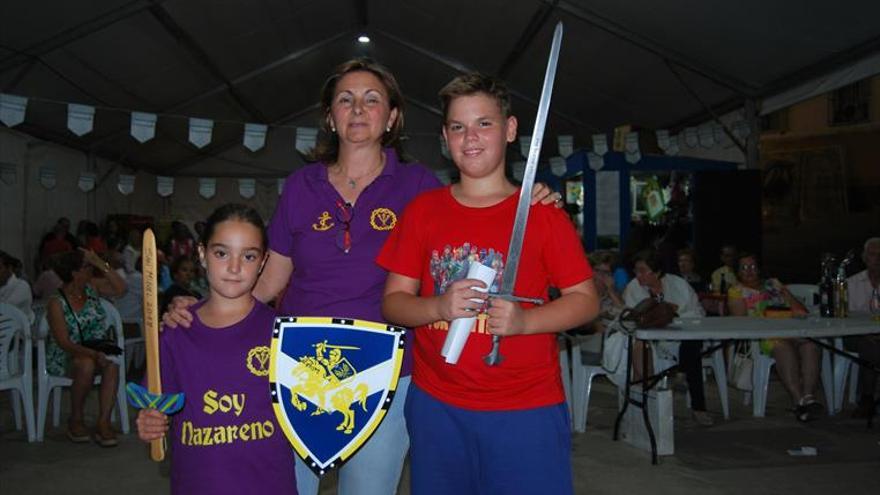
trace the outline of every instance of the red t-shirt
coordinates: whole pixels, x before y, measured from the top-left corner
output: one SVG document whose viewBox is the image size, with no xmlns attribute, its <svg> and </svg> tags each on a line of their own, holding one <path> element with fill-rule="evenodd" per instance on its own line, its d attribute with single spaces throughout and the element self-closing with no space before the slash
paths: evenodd
<svg viewBox="0 0 880 495">
<path fill-rule="evenodd" d="M 560 375 L 556 337 L 553 333 L 507 337 L 501 343 L 502 364 L 491 367 L 485 364 L 482 357 L 490 352 L 492 337 L 486 327 L 486 315 L 481 314 L 456 365 L 447 364 L 440 354 L 450 322 L 437 322 L 416 328 L 415 333 L 413 380 L 419 387 L 439 400 L 457 407 L 475 410 L 518 410 L 558 404 L 565 400 Z M 388 271 L 421 280 L 420 296 L 426 297 L 442 293 L 448 284 L 465 276 L 469 262 L 480 262 L 499 271 L 491 291 L 498 291 L 519 195 L 514 194 L 498 204 L 484 208 L 466 207 L 457 202 L 447 187 L 420 194 L 406 209 L 399 224 L 392 232 L 376 261 Z M 567 288 L 591 278 L 592 273 L 575 230 L 564 212 L 548 206 L 534 206 L 530 212 L 514 293 L 519 296 L 548 299 L 548 286 Z"/>
</svg>

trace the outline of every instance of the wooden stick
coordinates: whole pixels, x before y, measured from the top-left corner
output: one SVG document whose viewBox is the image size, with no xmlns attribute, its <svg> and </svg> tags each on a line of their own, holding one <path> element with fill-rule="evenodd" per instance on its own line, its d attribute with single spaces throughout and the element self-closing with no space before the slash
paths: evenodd
<svg viewBox="0 0 880 495">
<path fill-rule="evenodd" d="M 144 328 L 143 327 L 146 349 L 147 387 L 149 392 L 155 394 L 162 394 L 159 354 L 158 283 L 156 237 L 151 229 L 146 229 L 143 235 L 142 256 Z M 150 442 L 150 458 L 158 463 L 163 460 L 165 454 L 164 437 Z"/>
</svg>

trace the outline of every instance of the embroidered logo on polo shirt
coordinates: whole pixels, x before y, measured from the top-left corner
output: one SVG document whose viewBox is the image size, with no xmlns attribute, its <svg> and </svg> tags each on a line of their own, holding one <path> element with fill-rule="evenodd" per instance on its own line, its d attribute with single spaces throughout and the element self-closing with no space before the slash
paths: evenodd
<svg viewBox="0 0 880 495">
<path fill-rule="evenodd" d="M 391 210 L 387 208 L 376 208 L 371 212 L 370 223 L 373 229 L 379 231 L 387 231 L 392 229 L 396 225 L 397 219 L 396 214 Z"/>
<path fill-rule="evenodd" d="M 271 351 L 268 346 L 259 346 L 251 349 L 248 353 L 246 360 L 247 369 L 253 374 L 257 376 L 269 376 L 269 359 Z"/>
<path fill-rule="evenodd" d="M 328 211 L 324 211 L 318 218 L 318 223 L 313 224 L 312 226 L 315 231 L 324 231 L 328 230 L 334 226 L 334 224 L 331 220 L 332 218 Z"/>
</svg>

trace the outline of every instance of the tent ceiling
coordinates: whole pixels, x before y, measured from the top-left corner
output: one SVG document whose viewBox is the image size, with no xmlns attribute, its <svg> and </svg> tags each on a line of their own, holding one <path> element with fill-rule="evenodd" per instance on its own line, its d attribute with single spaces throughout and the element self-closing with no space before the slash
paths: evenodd
<svg viewBox="0 0 880 495">
<path fill-rule="evenodd" d="M 522 134 L 530 133 L 553 25 L 563 20 L 566 30 L 547 134 L 574 134 L 576 146 L 588 144 L 590 135 L 628 122 L 652 130 L 710 118 L 698 98 L 718 110 L 741 104 L 746 97 L 764 97 L 880 50 L 880 3 L 874 0 L 686 1 L 659 3 L 646 0 L 523 0 L 447 1 L 423 0 L 96 0 L 73 2 L 58 0 L 13 0 L 0 5 L 0 90 L 31 97 L 23 132 L 109 157 L 131 167 L 169 175 L 283 175 L 303 162 L 293 150 L 296 126 L 314 126 L 320 117 L 315 105 L 322 81 L 337 63 L 357 55 L 370 55 L 395 71 L 408 100 L 407 115 L 408 148 L 413 155 L 438 168 L 446 164 L 438 149 L 439 118 L 435 93 L 447 80 L 465 69 L 501 74 L 511 85 Z M 78 139 L 66 130 L 66 106 L 57 101 L 97 105 L 94 132 Z M 128 110 L 160 113 L 156 139 L 141 145 L 128 135 Z M 184 116 L 215 119 L 213 142 L 201 151 L 187 142 L 187 123 Z M 253 154 L 240 145 L 243 122 L 273 123 L 264 149 Z M 367 32 L 374 41 L 366 46 L 354 42 L 358 33 Z M 555 153 L 555 139 L 548 136 L 544 159 Z"/>
</svg>

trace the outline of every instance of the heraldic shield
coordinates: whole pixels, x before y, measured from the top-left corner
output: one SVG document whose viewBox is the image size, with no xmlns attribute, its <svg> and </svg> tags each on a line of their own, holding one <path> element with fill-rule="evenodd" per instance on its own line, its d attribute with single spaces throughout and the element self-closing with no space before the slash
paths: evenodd
<svg viewBox="0 0 880 495">
<path fill-rule="evenodd" d="M 397 386 L 404 353 L 404 329 L 382 323 L 359 320 L 318 317 L 277 317 L 274 325 L 271 354 L 270 383 L 273 405 L 280 426 L 298 454 L 318 477 L 340 466 L 353 456 L 379 426 L 392 402 Z"/>
</svg>

